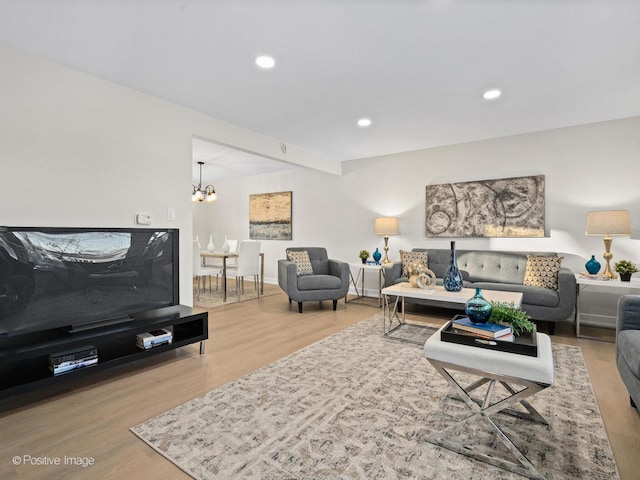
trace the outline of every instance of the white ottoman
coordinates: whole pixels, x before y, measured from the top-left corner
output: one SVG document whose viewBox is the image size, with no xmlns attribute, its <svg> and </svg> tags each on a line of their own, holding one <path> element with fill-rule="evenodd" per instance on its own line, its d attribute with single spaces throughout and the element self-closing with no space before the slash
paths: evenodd
<svg viewBox="0 0 640 480">
<path fill-rule="evenodd" d="M 439 432 L 434 433 L 427 438 L 429 442 L 527 477 L 537 479 L 545 479 L 534 466 L 496 424 L 490 417 L 500 412 L 507 413 L 526 419 L 549 424 L 525 399 L 551 386 L 554 378 L 554 369 L 550 338 L 545 334 L 537 333 L 538 356 L 534 357 L 441 341 L 440 332 L 444 327 L 430 337 L 424 345 L 424 356 L 448 382 L 459 397 L 467 404 L 471 411 L 469 416 Z M 493 429 L 498 437 L 519 461 L 520 465 L 502 458 L 486 455 L 466 446 L 443 439 L 447 434 L 454 433 L 466 424 L 476 420 L 483 421 Z M 481 378 L 466 387 L 461 386 L 453 376 L 452 371 L 464 372 Z M 499 381 L 511 395 L 492 403 L 494 388 Z M 471 393 L 478 388 L 489 383 L 486 393 L 482 401 L 472 398 Z M 528 413 L 509 409 L 516 403 L 520 403 Z"/>
</svg>

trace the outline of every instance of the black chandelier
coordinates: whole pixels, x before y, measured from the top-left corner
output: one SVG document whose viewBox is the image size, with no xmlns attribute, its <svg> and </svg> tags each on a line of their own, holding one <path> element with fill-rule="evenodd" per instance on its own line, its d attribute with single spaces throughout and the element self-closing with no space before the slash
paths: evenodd
<svg viewBox="0 0 640 480">
<path fill-rule="evenodd" d="M 209 203 L 216 202 L 218 198 L 215 191 L 214 187 L 212 185 L 208 185 L 204 188 L 202 188 L 202 166 L 205 162 L 199 161 L 198 162 L 200 169 L 200 178 L 199 182 L 197 186 L 193 186 L 192 198 L 192 202 L 196 203 L 205 201 Z"/>
</svg>

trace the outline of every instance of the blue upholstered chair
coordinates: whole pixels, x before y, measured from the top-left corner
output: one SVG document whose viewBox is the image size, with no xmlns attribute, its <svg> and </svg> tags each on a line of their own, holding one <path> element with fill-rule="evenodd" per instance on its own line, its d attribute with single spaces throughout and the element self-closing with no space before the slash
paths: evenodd
<svg viewBox="0 0 640 480">
<path fill-rule="evenodd" d="M 289 297 L 289 302 L 296 301 L 298 305 L 298 310 L 302 314 L 302 304 L 306 301 L 314 301 L 333 300 L 333 310 L 337 309 L 337 301 L 346 296 L 349 288 L 349 267 L 347 263 L 342 261 L 329 259 L 325 248 L 319 247 L 298 247 L 287 249 L 287 259 L 278 260 L 278 275 L 279 285 Z M 299 258 L 306 257 L 303 252 L 307 252 L 309 266 L 290 260 L 289 252 L 298 252 L 295 256 Z"/>
<path fill-rule="evenodd" d="M 635 407 L 640 404 L 640 295 L 624 295 L 619 298 L 617 309 L 616 338 L 616 345 L 615 349 L 616 357 L 616 362 L 619 373 L 629 393 L 630 397 L 631 405 Z"/>
</svg>

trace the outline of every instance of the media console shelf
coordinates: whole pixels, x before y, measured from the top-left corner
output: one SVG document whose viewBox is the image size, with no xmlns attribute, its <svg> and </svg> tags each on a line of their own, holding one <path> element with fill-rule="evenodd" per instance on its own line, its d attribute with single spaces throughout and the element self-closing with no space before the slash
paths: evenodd
<svg viewBox="0 0 640 480">
<path fill-rule="evenodd" d="M 96 372 L 200 341 L 200 354 L 204 353 L 204 342 L 208 337 L 208 312 L 194 313 L 191 307 L 179 305 L 147 311 L 132 315 L 133 321 L 84 330 L 71 333 L 60 329 L 42 331 L 0 338 L 0 398 L 85 376 Z M 79 349 L 89 345 L 96 346 L 98 353 L 98 364 L 54 376 L 49 367 L 49 355 L 68 350 Z M 171 329 L 173 333 L 173 343 L 158 346 L 145 350 L 136 346 L 136 338 L 138 334 L 163 328 Z"/>
</svg>

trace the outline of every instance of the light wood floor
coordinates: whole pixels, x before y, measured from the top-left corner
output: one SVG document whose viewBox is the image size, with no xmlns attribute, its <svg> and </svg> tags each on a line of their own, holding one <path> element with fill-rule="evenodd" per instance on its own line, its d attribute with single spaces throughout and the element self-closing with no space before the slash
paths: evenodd
<svg viewBox="0 0 640 480">
<path fill-rule="evenodd" d="M 290 305 L 283 293 L 210 310 L 210 330 L 205 355 L 200 355 L 196 344 L 92 376 L 57 390 L 43 390 L 0 401 L 0 479 L 123 479 L 190 478 L 132 434 L 129 428 L 167 410 L 215 388 L 381 311 L 369 306 L 340 302 L 336 312 L 332 311 L 330 302 L 305 304 L 304 314 L 298 314 L 296 303 Z M 581 346 L 622 479 L 636 479 L 640 470 L 640 415 L 629 406 L 629 398 L 614 365 L 614 344 L 574 338 L 571 325 L 558 326 L 554 341 Z M 88 467 L 13 465 L 13 456 L 50 459 L 69 457 L 93 458 L 95 464 Z M 450 314 L 422 312 L 407 315 L 409 319 L 445 322 Z"/>
</svg>

